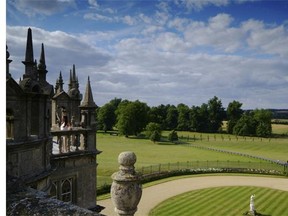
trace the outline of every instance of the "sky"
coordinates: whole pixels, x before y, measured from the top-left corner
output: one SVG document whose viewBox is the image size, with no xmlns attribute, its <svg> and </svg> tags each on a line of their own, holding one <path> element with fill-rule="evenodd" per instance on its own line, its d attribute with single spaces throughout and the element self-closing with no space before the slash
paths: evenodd
<svg viewBox="0 0 288 216">
<path fill-rule="evenodd" d="M 41 43 L 44 43 L 47 71 L 47 81 L 54 86 L 61 70 L 64 81 L 64 89 L 67 90 L 70 70 L 75 65 L 80 85 L 80 90 L 83 95 L 89 75 L 95 103 L 100 107 L 116 97 L 133 101 L 139 100 L 153 106 L 184 103 L 189 106 L 199 106 L 215 96 L 219 98 L 225 108 L 234 100 L 241 102 L 244 109 L 267 108 L 288 109 L 288 0 L 164 0 L 21 0 L 6 0 L 6 41 L 12 62 L 9 67 L 11 75 L 17 82 L 23 75 L 25 66 L 21 63 L 24 59 L 28 27 L 32 28 L 34 57 L 39 63 Z"/>
</svg>

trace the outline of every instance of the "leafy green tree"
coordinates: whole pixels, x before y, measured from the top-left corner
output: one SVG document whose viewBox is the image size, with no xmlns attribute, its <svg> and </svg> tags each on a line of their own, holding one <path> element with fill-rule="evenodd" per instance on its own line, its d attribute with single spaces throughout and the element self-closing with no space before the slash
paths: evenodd
<svg viewBox="0 0 288 216">
<path fill-rule="evenodd" d="M 168 140 L 172 142 L 178 141 L 178 135 L 176 131 L 174 130 L 170 132 L 168 136 Z"/>
<path fill-rule="evenodd" d="M 116 120 L 116 116 L 115 112 L 116 108 L 110 103 L 108 103 L 106 104 L 100 108 L 99 109 L 97 117 L 98 119 L 98 124 L 100 128 L 101 130 L 102 128 L 105 132 L 108 130 L 112 130 L 114 125 L 115 125 Z"/>
<path fill-rule="evenodd" d="M 200 106 L 202 107 L 197 106 L 193 106 L 191 109 L 190 114 L 190 119 L 191 119 L 190 123 L 190 127 L 192 131 L 201 132 L 208 132 L 209 130 L 209 120 L 208 105 L 204 103 Z"/>
<path fill-rule="evenodd" d="M 176 129 L 178 124 L 178 113 L 177 108 L 173 105 L 168 105 L 166 118 L 166 127 L 165 129 L 169 130 Z"/>
<path fill-rule="evenodd" d="M 230 102 L 227 108 L 227 116 L 228 120 L 227 125 L 227 133 L 231 134 L 233 133 L 233 129 L 235 125 L 236 125 L 238 121 L 241 117 L 243 113 L 243 110 L 241 109 L 242 103 L 239 102 L 234 100 L 233 102 Z"/>
<path fill-rule="evenodd" d="M 158 123 L 161 127 L 163 129 L 167 128 L 166 127 L 166 123 L 165 119 L 166 121 L 167 110 L 167 106 L 166 106 L 162 104 L 161 105 L 156 107 L 152 107 L 149 111 L 149 121 L 152 122 Z"/>
<path fill-rule="evenodd" d="M 117 119 L 117 123 L 116 125 L 118 130 L 121 135 L 125 135 L 127 137 L 130 135 L 138 135 L 145 127 L 147 123 L 148 119 L 148 112 L 149 108 L 146 103 L 143 103 L 137 100 L 134 102 L 132 102 L 125 100 L 119 104 L 117 111 L 116 109 Z"/>
<path fill-rule="evenodd" d="M 272 117 L 272 112 L 268 110 L 262 109 L 257 109 L 253 111 L 254 114 L 254 118 L 257 123 L 256 131 L 256 135 L 262 137 L 267 137 L 271 135 L 272 133 L 272 127 L 271 123 Z"/>
<path fill-rule="evenodd" d="M 219 97 L 214 96 L 213 98 L 208 101 L 208 105 L 209 121 L 209 128 L 210 132 L 218 132 L 222 125 L 222 123 L 224 119 L 224 109 L 222 105 L 222 103 L 220 99 L 217 98 Z"/>
<path fill-rule="evenodd" d="M 116 109 L 117 109 L 122 100 L 121 98 L 115 98 L 113 99 L 109 102 L 109 103 L 113 105 L 115 108 Z"/>
<path fill-rule="evenodd" d="M 256 133 L 257 122 L 255 120 L 253 114 L 253 112 L 247 112 L 243 114 L 236 124 L 233 129 L 233 134 L 244 136 L 253 135 L 257 134 Z"/>
<path fill-rule="evenodd" d="M 177 129 L 183 131 L 188 131 L 190 128 L 190 110 L 188 106 L 184 104 L 183 105 L 182 103 L 177 106 L 178 116 L 178 124 Z"/>
<path fill-rule="evenodd" d="M 161 139 L 161 134 L 157 131 L 153 131 L 153 132 L 150 136 L 150 140 L 154 142 L 155 144 L 156 141 L 160 141 Z"/>
<path fill-rule="evenodd" d="M 162 133 L 160 124 L 153 122 L 149 122 L 151 123 L 148 123 L 145 129 L 146 133 L 146 135 L 149 139 L 150 138 L 152 134 L 156 131 L 161 135 L 161 133 Z"/>
</svg>

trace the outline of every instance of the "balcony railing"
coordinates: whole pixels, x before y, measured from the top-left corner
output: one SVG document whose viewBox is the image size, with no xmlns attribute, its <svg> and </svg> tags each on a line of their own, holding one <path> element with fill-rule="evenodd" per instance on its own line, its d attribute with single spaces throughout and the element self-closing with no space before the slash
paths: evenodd
<svg viewBox="0 0 288 216">
<path fill-rule="evenodd" d="M 51 135 L 53 136 L 53 142 L 52 153 L 53 155 L 62 154 L 73 152 L 86 150 L 87 148 L 87 130 L 83 128 L 79 127 L 71 127 L 70 129 L 66 130 L 55 130 L 51 131 Z"/>
</svg>

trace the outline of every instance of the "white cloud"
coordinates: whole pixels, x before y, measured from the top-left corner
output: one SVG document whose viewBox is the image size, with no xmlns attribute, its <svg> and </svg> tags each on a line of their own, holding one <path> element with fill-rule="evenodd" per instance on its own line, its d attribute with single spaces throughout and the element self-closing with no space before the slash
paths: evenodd
<svg viewBox="0 0 288 216">
<path fill-rule="evenodd" d="M 176 17 L 172 19 L 171 14 L 158 12 L 149 17 L 144 14 L 126 17 L 126 22 L 132 25 L 121 31 L 106 31 L 84 32 L 80 34 L 72 34 L 61 31 L 48 31 L 32 27 L 34 43 L 34 58 L 39 58 L 40 44 L 44 41 L 48 76 L 53 85 L 61 69 L 66 79 L 65 85 L 67 84 L 69 69 L 75 64 L 83 93 L 88 74 L 90 78 L 95 100 L 98 105 L 102 105 L 115 97 L 133 100 L 139 99 L 151 105 L 183 103 L 189 105 L 200 105 L 216 95 L 220 98 L 225 106 L 233 100 L 238 100 L 244 104 L 244 108 L 287 108 L 288 77 L 287 48 L 287 27 L 283 25 L 267 26 L 264 22 L 255 20 L 248 20 L 238 25 L 234 24 L 233 17 L 227 14 L 219 14 L 201 22 L 190 19 Z M 7 26 L 7 42 L 11 56 L 11 75 L 17 79 L 23 74 L 24 66 L 20 64 L 24 57 L 26 42 L 27 27 L 13 27 Z M 95 12 L 90 18 L 105 20 L 104 17 L 94 16 Z M 118 18 L 117 22 L 124 21 Z"/>
<path fill-rule="evenodd" d="M 123 17 L 123 22 L 126 24 L 131 25 L 135 25 L 137 23 L 136 19 L 128 15 L 127 15 Z"/>
<path fill-rule="evenodd" d="M 88 13 L 84 14 L 83 18 L 85 19 L 98 21 L 113 22 L 115 19 L 111 17 L 103 15 L 96 13 Z"/>
<path fill-rule="evenodd" d="M 208 23 L 192 21 L 187 27 L 184 31 L 185 38 L 187 42 L 189 42 L 191 47 L 200 46 L 205 46 L 214 48 L 223 52 L 232 53 L 236 51 L 241 47 L 242 40 L 243 38 L 243 34 L 239 28 L 231 27 L 230 25 L 233 19 L 229 15 L 225 14 L 219 14 L 214 17 L 210 18 Z"/>
<path fill-rule="evenodd" d="M 193 10 L 198 11 L 202 10 L 203 9 L 208 6 L 212 6 L 211 5 L 219 7 L 222 6 L 228 6 L 228 5 L 233 3 L 240 4 L 247 2 L 251 2 L 258 1 L 260 0 L 174 0 L 174 3 L 179 6 L 184 6 L 189 11 Z"/>
<path fill-rule="evenodd" d="M 229 4 L 229 0 L 175 0 L 173 1 L 177 4 L 176 5 L 184 6 L 189 10 L 201 10 L 205 7 L 210 5 L 221 6 L 225 6 Z"/>
<path fill-rule="evenodd" d="M 90 5 L 95 8 L 99 7 L 98 2 L 97 4 L 97 0 L 88 0 L 89 5 Z"/>
<path fill-rule="evenodd" d="M 44 1 L 38 0 L 40 1 L 30 0 L 10 0 L 12 1 L 8 1 L 8 4 L 14 7 L 19 11 L 27 15 L 27 16 L 44 15 L 52 15 L 52 14 L 60 12 L 66 9 L 66 8 L 75 7 L 75 0 L 54 0 Z"/>
</svg>

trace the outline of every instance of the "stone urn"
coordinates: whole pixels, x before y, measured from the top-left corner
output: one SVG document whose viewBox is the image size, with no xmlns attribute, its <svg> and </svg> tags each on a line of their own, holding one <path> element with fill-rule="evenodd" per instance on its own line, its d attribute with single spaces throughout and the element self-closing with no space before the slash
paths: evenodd
<svg viewBox="0 0 288 216">
<path fill-rule="evenodd" d="M 121 152 L 118 157 L 118 163 L 120 164 L 119 171 L 114 173 L 111 177 L 113 180 L 111 187 L 111 196 L 112 202 L 115 207 L 115 212 L 120 216 L 133 216 L 137 210 L 137 206 L 141 198 L 142 194 L 142 186 L 140 183 L 140 175 L 135 172 L 134 165 L 136 161 L 136 157 L 135 153 L 131 152 Z"/>
</svg>

